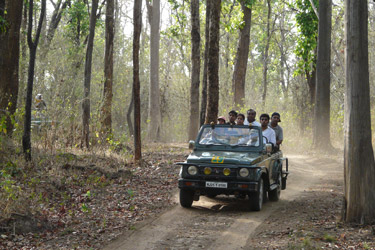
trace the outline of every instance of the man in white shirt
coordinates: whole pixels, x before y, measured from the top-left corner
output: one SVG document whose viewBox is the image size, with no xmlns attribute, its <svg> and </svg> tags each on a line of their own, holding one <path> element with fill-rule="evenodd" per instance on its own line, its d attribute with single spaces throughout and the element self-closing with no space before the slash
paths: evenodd
<svg viewBox="0 0 375 250">
<path fill-rule="evenodd" d="M 271 143 L 274 145 L 276 145 L 276 138 L 275 131 L 271 128 L 268 126 L 270 118 L 271 117 L 267 114 L 262 114 L 260 117 L 261 129 L 262 127 L 263 141 L 265 143 Z"/>
<path fill-rule="evenodd" d="M 255 120 L 256 115 L 256 111 L 252 109 L 249 109 L 247 112 L 247 119 L 245 119 L 244 124 L 245 125 L 249 125 L 250 123 L 254 126 L 262 127 L 261 126 L 261 124 Z"/>
</svg>

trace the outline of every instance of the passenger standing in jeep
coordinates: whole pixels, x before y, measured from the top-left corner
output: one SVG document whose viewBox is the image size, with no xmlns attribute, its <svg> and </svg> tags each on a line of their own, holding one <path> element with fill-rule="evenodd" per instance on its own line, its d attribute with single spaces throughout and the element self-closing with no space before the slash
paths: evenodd
<svg viewBox="0 0 375 250">
<path fill-rule="evenodd" d="M 262 127 L 261 126 L 261 124 L 257 121 L 255 119 L 256 115 L 256 111 L 253 109 L 249 109 L 247 112 L 247 119 L 245 119 L 244 124 L 245 125 L 249 125 L 250 123 L 254 126 Z"/>
<path fill-rule="evenodd" d="M 268 126 L 270 118 L 268 114 L 262 114 L 260 117 L 261 126 L 262 130 L 263 137 L 264 139 L 264 143 L 271 143 L 274 145 L 276 145 L 276 140 L 275 131 L 269 127 Z"/>
<path fill-rule="evenodd" d="M 278 112 L 274 112 L 271 117 L 271 122 L 269 126 L 271 128 L 275 131 L 276 139 L 276 146 L 278 150 L 283 140 L 283 131 L 282 127 L 279 126 L 278 123 L 281 122 L 280 115 Z"/>
</svg>

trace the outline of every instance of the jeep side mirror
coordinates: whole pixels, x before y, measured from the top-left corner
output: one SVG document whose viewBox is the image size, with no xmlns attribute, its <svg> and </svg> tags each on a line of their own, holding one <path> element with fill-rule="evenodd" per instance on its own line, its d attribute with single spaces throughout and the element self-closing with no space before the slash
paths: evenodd
<svg viewBox="0 0 375 250">
<path fill-rule="evenodd" d="M 190 140 L 189 143 L 189 149 L 192 149 L 190 150 L 194 149 L 195 143 L 195 141 L 194 140 Z"/>
<path fill-rule="evenodd" d="M 272 144 L 268 143 L 266 145 L 266 152 L 268 153 L 272 153 Z"/>
</svg>

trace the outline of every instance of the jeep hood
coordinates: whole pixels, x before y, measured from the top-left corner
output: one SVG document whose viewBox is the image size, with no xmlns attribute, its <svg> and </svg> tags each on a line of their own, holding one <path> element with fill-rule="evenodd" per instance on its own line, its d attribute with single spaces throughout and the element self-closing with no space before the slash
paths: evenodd
<svg viewBox="0 0 375 250">
<path fill-rule="evenodd" d="M 261 157 L 258 153 L 250 152 L 252 153 L 246 152 L 235 152 L 213 151 L 195 151 L 190 154 L 187 159 L 187 163 L 203 164 L 221 164 L 228 165 L 226 164 L 241 165 L 246 165 L 253 164 L 257 163 L 261 161 Z"/>
</svg>

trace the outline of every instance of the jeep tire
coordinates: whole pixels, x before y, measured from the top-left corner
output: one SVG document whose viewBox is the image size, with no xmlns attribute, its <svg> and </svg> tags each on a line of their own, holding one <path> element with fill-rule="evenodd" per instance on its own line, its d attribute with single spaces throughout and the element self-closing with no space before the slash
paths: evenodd
<svg viewBox="0 0 375 250">
<path fill-rule="evenodd" d="M 262 208 L 264 197 L 264 183 L 263 178 L 260 178 L 259 182 L 258 183 L 258 190 L 255 192 L 253 192 L 249 193 L 249 201 L 250 209 L 254 211 L 260 211 Z"/>
<path fill-rule="evenodd" d="M 194 191 L 185 189 L 180 189 L 180 196 L 179 194 L 180 204 L 181 206 L 186 208 L 190 208 L 192 206 L 194 195 Z"/>
</svg>

